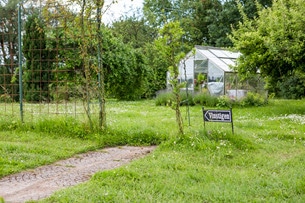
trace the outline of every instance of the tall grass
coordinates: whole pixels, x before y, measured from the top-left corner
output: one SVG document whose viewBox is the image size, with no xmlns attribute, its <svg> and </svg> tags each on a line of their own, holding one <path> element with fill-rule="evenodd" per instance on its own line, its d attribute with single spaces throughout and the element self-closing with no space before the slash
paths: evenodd
<svg viewBox="0 0 305 203">
<path fill-rule="evenodd" d="M 68 143 L 64 140 L 75 141 L 75 146 L 66 146 L 66 150 L 72 148 L 74 152 L 102 147 L 106 145 L 136 144 L 158 144 L 158 148 L 152 153 L 146 157 L 114 170 L 106 171 L 95 174 L 89 182 L 57 192 L 51 197 L 39 202 L 305 202 L 305 194 L 304 150 L 305 142 L 305 111 L 304 100 L 271 100 L 267 106 L 240 108 L 233 107 L 233 115 L 235 134 L 232 134 L 230 123 L 207 123 L 204 130 L 201 107 L 197 106 L 190 107 L 190 126 L 185 121 L 186 135 L 177 136 L 174 111 L 170 108 L 165 106 L 156 107 L 154 101 L 124 102 L 111 101 L 107 105 L 108 132 L 94 132 L 83 137 L 63 136 L 55 136 L 51 133 L 44 134 L 44 128 L 39 128 L 34 134 L 27 128 L 31 136 L 27 137 L 26 131 L 10 130 L 1 132 L 0 143 L 7 147 L 7 157 L 20 145 L 30 141 L 33 148 L 37 148 L 31 157 L 46 156 L 51 150 L 49 144 L 42 148 L 36 147 L 42 145 L 43 139 L 36 139 L 45 136 L 49 141 L 57 144 L 61 141 Z M 87 147 L 81 148 L 78 143 L 87 142 Z M 3 135 L 8 132 L 14 132 L 14 136 Z M 182 109 L 183 113 L 187 119 L 187 109 Z M 61 158 L 60 152 L 54 149 L 57 154 L 57 158 Z M 25 148 L 15 153 L 25 152 L 29 148 Z M 29 156 L 23 160 L 30 160 Z M 79 125 L 82 121 L 76 121 Z M 32 162 L 37 164 L 37 160 Z"/>
</svg>

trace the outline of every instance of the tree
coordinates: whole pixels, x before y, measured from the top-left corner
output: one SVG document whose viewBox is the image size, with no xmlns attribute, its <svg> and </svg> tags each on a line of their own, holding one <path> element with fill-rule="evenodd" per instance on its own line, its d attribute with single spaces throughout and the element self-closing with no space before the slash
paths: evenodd
<svg viewBox="0 0 305 203">
<path fill-rule="evenodd" d="M 162 90 L 164 90 L 167 86 L 167 76 L 168 68 L 170 65 L 170 63 L 164 55 L 160 54 L 158 49 L 155 45 L 154 43 L 147 43 L 143 49 L 143 52 L 147 59 L 147 65 L 150 73 L 148 78 L 148 85 L 146 93 L 147 96 L 150 97 L 156 96 L 157 91 Z"/>
<path fill-rule="evenodd" d="M 106 108 L 105 101 L 106 103 L 105 84 L 105 72 L 103 68 L 102 57 L 102 40 L 101 29 L 102 21 L 101 23 L 102 15 L 102 9 L 104 5 L 105 1 L 95 0 L 95 4 L 97 8 L 97 13 L 96 17 L 97 23 L 97 48 L 98 54 L 97 52 L 98 64 L 98 89 L 99 95 L 98 93 L 100 107 L 99 112 L 99 126 L 102 130 L 106 128 L 106 111 L 105 106 Z"/>
<path fill-rule="evenodd" d="M 161 27 L 167 22 L 174 20 L 178 20 L 179 16 L 179 8 L 180 8 L 177 2 L 175 2 L 175 7 L 171 0 L 165 0 L 161 1 L 155 0 L 144 0 L 143 9 L 144 14 L 145 18 L 152 27 L 160 28 Z"/>
<path fill-rule="evenodd" d="M 166 58 L 170 65 L 168 68 L 171 77 L 170 82 L 174 96 L 174 102 L 172 106 L 176 113 L 176 121 L 178 126 L 179 134 L 184 134 L 183 124 L 183 120 L 181 115 L 180 106 L 181 101 L 180 94 L 180 89 L 183 84 L 179 84 L 178 78 L 179 74 L 179 70 L 178 65 L 181 60 L 185 57 L 185 53 L 182 50 L 182 37 L 184 33 L 183 29 L 180 27 L 180 23 L 176 21 L 177 22 L 172 22 L 165 24 L 163 28 L 161 28 L 159 32 L 160 36 L 155 42 L 155 44 L 161 55 Z"/>
<path fill-rule="evenodd" d="M 210 39 L 209 26 L 209 25 L 213 23 L 213 18 L 209 16 L 215 12 L 217 15 L 220 11 L 221 13 L 222 6 L 221 2 L 218 0 L 199 0 L 195 5 L 194 17 L 191 25 L 194 27 L 193 42 L 194 45 L 204 45 L 204 44 L 209 45 L 216 44 Z"/>
<path fill-rule="evenodd" d="M 305 2 L 301 0 L 279 0 L 273 2 L 273 6 L 270 8 L 266 8 L 260 7 L 257 19 L 251 20 L 243 13 L 243 23 L 240 23 L 239 28 L 234 30 L 231 37 L 235 48 L 243 54 L 239 59 L 237 68 L 238 72 L 246 77 L 259 71 L 267 79 L 270 91 L 278 92 L 278 84 L 299 71 L 304 73 L 305 69 L 305 43 L 304 45 L 305 34 L 304 30 L 305 24 L 302 18 L 305 13 L 302 8 L 305 6 Z"/>
<path fill-rule="evenodd" d="M 157 29 L 154 28 L 146 24 L 144 18 L 139 19 L 134 16 L 130 17 L 121 18 L 119 21 L 114 22 L 111 27 L 111 30 L 113 30 L 114 36 L 118 36 L 122 37 L 124 43 L 130 43 L 135 48 L 142 48 L 146 45 L 144 44 L 150 43 L 156 38 L 157 34 Z"/>
<path fill-rule="evenodd" d="M 71 89 L 81 91 L 82 98 L 86 103 L 93 99 L 97 99 L 99 94 L 103 90 L 98 90 L 97 83 L 97 78 L 100 70 L 105 72 L 101 74 L 104 82 L 100 81 L 105 89 L 105 96 L 111 96 L 120 99 L 124 99 L 131 100 L 140 98 L 146 91 L 148 70 L 146 64 L 146 56 L 134 47 L 140 46 L 135 43 L 124 43 L 124 41 L 132 40 L 137 33 L 139 41 L 144 37 L 145 27 L 142 22 L 132 20 L 127 22 L 118 22 L 118 29 L 111 27 L 107 27 L 97 20 L 91 18 L 100 12 L 96 10 L 103 5 L 90 6 L 93 1 L 86 1 L 81 4 L 83 8 L 80 13 L 74 14 L 63 6 L 55 5 L 58 13 L 50 12 L 53 8 L 47 8 L 44 13 L 49 25 L 48 36 L 53 36 L 52 42 L 48 39 L 49 43 L 48 46 L 57 51 L 56 60 L 59 64 L 55 68 L 59 70 L 56 76 L 59 80 L 64 77 L 64 81 L 71 80 L 73 81 Z M 126 34 L 123 38 L 119 29 L 120 28 L 130 31 L 130 35 Z M 134 31 L 134 27 L 139 28 L 138 31 Z M 99 69 L 98 64 L 104 65 Z M 58 16 L 65 16 L 65 18 L 58 18 Z M 132 25 L 134 21 L 137 25 Z M 145 43 L 143 38 L 141 43 Z M 95 16 L 100 19 L 101 16 Z M 62 71 L 67 69 L 67 72 Z"/>
<path fill-rule="evenodd" d="M 210 23 L 207 26 L 209 34 L 209 36 L 207 40 L 208 44 L 213 46 L 220 47 L 230 47 L 232 44 L 228 36 L 231 32 L 231 28 L 236 26 L 238 23 L 240 19 L 240 15 L 238 10 L 237 5 L 235 0 L 228 0 L 230 1 L 225 1 L 221 6 L 221 8 L 216 7 L 208 11 L 208 15 L 207 17 Z"/>
<path fill-rule="evenodd" d="M 29 16 L 25 25 L 25 34 L 23 38 L 23 53 L 26 60 L 26 64 L 24 72 L 24 95 L 26 100 L 31 102 L 44 101 L 49 101 L 50 97 L 49 86 L 51 79 L 52 64 L 51 59 L 53 57 L 51 53 L 46 49 L 46 40 L 43 22 L 36 14 L 32 14 L 34 15 Z"/>
<path fill-rule="evenodd" d="M 18 23 L 17 25 L 18 20 L 17 16 L 18 16 L 16 9 L 18 0 L 11 0 L 5 1 L 0 1 L 0 65 L 0 95 L 5 94 L 6 96 L 10 95 L 10 99 L 18 100 L 19 96 L 18 95 L 19 92 L 17 80 L 13 80 L 13 76 L 16 70 L 18 62 L 18 57 L 16 57 L 17 53 L 18 45 Z"/>
<path fill-rule="evenodd" d="M 143 53 L 139 50 L 134 49 L 130 44 L 125 44 L 120 37 L 114 37 L 109 29 L 104 28 L 102 33 L 103 37 L 103 67 L 105 71 L 105 79 L 106 91 L 108 95 L 119 99 L 128 100 L 132 100 L 139 99 L 145 93 L 147 84 L 147 78 L 149 74 L 148 68 L 146 64 L 146 58 Z"/>
<path fill-rule="evenodd" d="M 237 1 L 242 7 L 243 11 L 247 16 L 249 19 L 253 19 L 257 17 L 259 9 L 258 11 L 257 5 L 259 5 L 259 7 L 267 8 L 272 6 L 272 0 L 239 0 Z M 235 8 L 238 9 L 238 6 Z"/>
<path fill-rule="evenodd" d="M 169 22 L 178 21 L 180 22 L 181 26 L 185 31 L 183 38 L 183 42 L 188 45 L 193 46 L 196 44 L 200 44 L 204 43 L 204 38 L 202 33 L 201 33 L 204 28 L 204 24 L 201 24 L 202 21 L 199 20 L 198 17 L 201 13 L 198 8 L 200 4 L 198 0 L 191 0 L 193 1 L 185 0 L 167 0 L 163 1 L 151 0 L 145 0 L 143 10 L 145 19 L 149 25 L 155 28 L 160 28 L 165 24 Z"/>
<path fill-rule="evenodd" d="M 56 52 L 56 70 L 55 78 L 57 84 L 52 84 L 52 88 L 56 90 L 63 87 L 68 95 L 72 91 L 75 96 L 82 97 L 83 105 L 90 123 L 91 127 L 93 127 L 89 105 L 92 99 L 99 99 L 100 110 L 99 115 L 99 128 L 103 129 L 106 128 L 105 92 L 104 77 L 104 70 L 102 66 L 102 42 L 101 27 L 102 9 L 104 5 L 104 0 L 84 0 L 80 1 L 70 0 L 63 2 L 47 0 L 44 7 L 42 14 L 48 26 L 48 47 Z M 74 93 L 76 89 L 78 93 Z"/>
<path fill-rule="evenodd" d="M 191 46 L 198 45 L 207 45 L 221 47 L 228 47 L 232 45 L 232 43 L 228 37 L 231 32 L 231 28 L 237 26 L 241 18 L 236 1 L 240 2 L 249 18 L 253 18 L 257 16 L 256 4 L 256 0 L 229 0 L 225 1 L 219 0 L 167 0 L 163 1 L 153 0 L 144 0 L 144 16 L 150 26 L 157 27 L 162 27 L 165 23 L 173 21 L 180 21 L 182 27 L 185 31 L 184 42 Z M 267 7 L 271 5 L 272 0 L 259 0 L 257 1 Z"/>
<path fill-rule="evenodd" d="M 207 26 L 209 35 L 208 40 L 208 44 L 213 46 L 220 47 L 232 47 L 232 42 L 228 36 L 232 33 L 232 29 L 237 28 L 239 22 L 242 21 L 242 17 L 239 11 L 238 4 L 243 11 L 246 16 L 250 19 L 254 19 L 258 15 L 257 4 L 261 5 L 266 8 L 272 6 L 272 0 L 226 0 L 228 1 L 221 2 L 221 6 L 216 6 L 208 10 L 206 18 L 209 23 Z"/>
</svg>

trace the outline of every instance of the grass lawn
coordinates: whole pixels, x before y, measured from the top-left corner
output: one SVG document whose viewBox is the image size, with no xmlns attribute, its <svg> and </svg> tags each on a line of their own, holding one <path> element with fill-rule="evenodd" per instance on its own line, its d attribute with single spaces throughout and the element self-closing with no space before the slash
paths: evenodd
<svg viewBox="0 0 305 203">
<path fill-rule="evenodd" d="M 176 136 L 175 112 L 168 107 L 156 107 L 153 101 L 129 102 L 117 102 L 111 101 L 107 103 L 107 115 L 108 131 L 101 133 L 87 133 L 80 127 L 76 127 L 67 122 L 60 133 L 59 129 L 63 121 L 55 121 L 17 126 L 10 130 L 6 128 L 0 132 L 0 141 L 1 165 L 0 176 L 47 163 L 84 151 L 101 147 L 128 144 L 132 145 L 151 144 L 158 144 L 158 149 L 146 157 L 120 168 L 95 174 L 89 182 L 57 192 L 52 197 L 38 202 L 305 202 L 305 100 L 272 100 L 268 106 L 247 108 L 233 108 L 235 135 L 231 134 L 231 126 L 227 123 L 206 123 L 206 130 L 203 129 L 202 114 L 201 107 L 197 106 L 190 107 L 190 125 L 185 119 L 185 136 Z M 181 107 L 182 113 L 186 118 L 186 107 Z M 49 125 L 54 126 L 51 130 Z M 69 129 L 74 126 L 73 130 Z"/>
</svg>

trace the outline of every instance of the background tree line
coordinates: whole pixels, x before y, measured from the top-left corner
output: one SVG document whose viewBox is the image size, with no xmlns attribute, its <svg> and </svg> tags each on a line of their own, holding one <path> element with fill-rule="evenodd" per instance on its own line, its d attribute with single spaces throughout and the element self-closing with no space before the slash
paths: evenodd
<svg viewBox="0 0 305 203">
<path fill-rule="evenodd" d="M 288 81 L 292 83 L 301 81 L 303 72 L 301 65 L 303 58 L 302 52 L 303 36 L 303 23 L 300 19 L 303 14 L 300 9 L 291 10 L 292 6 L 302 8 L 302 0 L 277 1 L 267 0 L 194 0 L 190 1 L 184 0 L 144 0 L 142 15 L 125 16 L 109 25 L 101 26 L 103 44 L 102 54 L 105 73 L 105 88 L 108 96 L 120 99 L 136 99 L 153 97 L 156 91 L 166 88 L 166 73 L 170 64 L 162 55 L 153 42 L 158 39 L 160 29 L 166 24 L 177 20 L 184 31 L 183 42 L 184 51 L 188 52 L 195 45 L 201 45 L 233 48 L 239 50 L 244 55 L 239 62 L 238 71 L 246 76 L 253 70 L 259 69 L 268 80 L 269 89 L 279 95 L 286 95 L 288 84 L 282 84 Z M 48 23 L 44 18 L 40 27 L 45 30 L 45 49 L 41 43 L 42 49 L 49 50 L 53 49 L 70 51 L 65 53 L 65 61 L 59 61 L 56 68 L 70 68 L 71 72 L 60 75 L 46 69 L 54 70 L 54 64 L 45 65 L 47 76 L 55 82 L 55 78 L 67 78 L 77 75 L 82 81 L 82 69 L 84 65 L 74 52 L 79 44 L 80 37 L 76 35 L 65 38 L 66 34 L 63 30 L 52 34 L 52 23 Z M 16 72 L 9 65 L 9 60 L 17 61 L 16 57 L 11 56 L 16 53 L 17 39 L 15 35 L 8 37 L 7 33 L 16 33 L 16 8 L 17 0 L 2 0 L 0 6 L 1 21 L 0 25 L 1 65 L 1 72 Z M 48 88 L 43 90 L 52 94 L 52 90 L 59 88 L 51 84 L 40 84 L 41 87 L 28 86 L 27 89 L 36 88 Z M 92 43 L 88 48 L 89 56 L 96 56 L 96 44 Z M 72 16 L 77 15 L 66 8 L 61 8 L 63 16 Z M 69 82 L 71 98 L 78 87 Z M 13 91 L 8 88 L 0 88 L 1 93 Z M 73 33 L 81 33 L 79 28 L 73 27 Z M 300 93 L 292 97 L 299 97 L 304 94 L 298 85 Z M 28 100 L 46 100 L 41 97 Z M 53 52 L 46 52 L 51 59 Z M 12 79 L 1 77 L 0 81 Z M 26 20 L 29 24 L 31 20 L 29 15 Z M 283 18 L 283 22 L 276 24 L 271 22 L 278 22 Z M 91 59 L 92 67 L 97 64 Z M 25 80 L 33 80 L 25 76 Z M 288 18 L 283 16 L 286 11 Z M 63 53 L 58 52 L 56 57 Z"/>
<path fill-rule="evenodd" d="M 18 58 L 17 54 L 18 46 L 18 18 L 16 7 L 18 0 L 1 0 L 0 3 L 0 76 L 1 74 L 0 81 L 0 95 L 11 95 L 12 99 L 18 99 L 18 83 L 15 81 L 12 82 L 12 76 L 16 70 L 18 66 Z"/>
<path fill-rule="evenodd" d="M 162 51 L 155 46 L 151 42 L 158 40 L 160 29 L 170 22 L 179 22 L 181 27 L 184 31 L 182 42 L 183 49 L 185 53 L 189 52 L 195 45 L 213 46 L 217 47 L 230 48 L 234 47 L 233 42 L 229 36 L 232 34 L 232 28 L 238 28 L 239 24 L 243 19 L 242 13 L 240 11 L 241 6 L 243 11 L 250 20 L 258 17 L 258 12 L 257 3 L 265 8 L 271 7 L 273 0 L 228 0 L 226 1 L 218 0 L 144 0 L 143 11 L 143 15 L 138 16 L 124 17 L 112 24 L 110 28 L 115 34 L 115 36 L 122 36 L 124 42 L 132 44 L 134 48 L 141 50 L 149 60 L 148 65 L 153 77 L 149 77 L 148 92 L 151 97 L 158 90 L 166 88 L 166 73 L 170 65 L 168 61 L 162 57 Z"/>
</svg>

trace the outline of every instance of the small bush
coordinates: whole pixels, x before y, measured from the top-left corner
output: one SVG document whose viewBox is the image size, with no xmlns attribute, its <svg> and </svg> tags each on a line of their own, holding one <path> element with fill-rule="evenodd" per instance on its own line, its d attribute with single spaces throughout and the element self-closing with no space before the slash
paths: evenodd
<svg viewBox="0 0 305 203">
<path fill-rule="evenodd" d="M 246 97 L 245 97 L 241 100 L 239 102 L 239 106 L 247 107 L 252 106 L 261 106 L 267 104 L 267 100 L 261 95 L 257 93 L 249 92 L 248 92 Z"/>
<path fill-rule="evenodd" d="M 166 92 L 158 94 L 155 101 L 157 107 L 158 106 L 171 106 L 173 101 L 173 96 L 172 92 Z"/>
<path fill-rule="evenodd" d="M 284 81 L 279 83 L 278 85 L 280 90 L 280 95 L 282 98 L 289 99 L 301 99 L 305 97 L 305 84 L 304 79 L 305 81 L 305 75 L 303 75 L 299 74 L 301 75 L 295 75 L 287 77 Z"/>
<path fill-rule="evenodd" d="M 262 95 L 257 93 L 249 92 L 248 92 L 246 96 L 240 100 L 231 100 L 228 96 L 224 95 L 219 97 L 213 96 L 207 93 L 189 94 L 189 98 L 188 101 L 187 96 L 185 92 L 181 92 L 180 97 L 181 95 L 181 105 L 187 105 L 187 100 L 189 105 L 194 106 L 192 105 L 197 105 L 213 107 L 231 107 L 236 106 L 243 107 L 258 106 L 262 106 L 268 103 L 267 99 Z M 167 93 L 162 93 L 158 95 L 155 102 L 157 106 L 171 106 L 174 100 L 173 99 L 173 94 L 170 92 L 165 92 Z"/>
<path fill-rule="evenodd" d="M 212 106 L 210 107 L 216 106 L 216 105 L 218 101 L 217 102 L 217 97 L 213 96 L 209 95 L 211 94 L 205 93 L 199 93 L 194 96 L 193 100 L 195 104 L 198 104 L 202 106 Z"/>
<path fill-rule="evenodd" d="M 166 93 L 161 93 L 157 96 L 155 102 L 157 107 L 158 106 L 171 106 L 174 100 L 174 96 L 172 92 L 164 92 Z M 181 102 L 181 106 L 183 106 L 187 105 L 187 104 L 192 106 L 196 104 L 194 103 L 193 99 L 193 96 L 190 92 L 187 97 L 187 95 L 186 92 L 181 92 L 180 95 Z"/>
<path fill-rule="evenodd" d="M 232 107 L 233 103 L 235 102 L 232 100 L 227 96 L 223 95 L 224 96 L 221 96 L 217 98 L 217 102 L 216 106 L 219 107 Z"/>
</svg>

